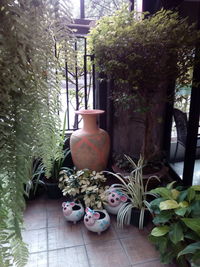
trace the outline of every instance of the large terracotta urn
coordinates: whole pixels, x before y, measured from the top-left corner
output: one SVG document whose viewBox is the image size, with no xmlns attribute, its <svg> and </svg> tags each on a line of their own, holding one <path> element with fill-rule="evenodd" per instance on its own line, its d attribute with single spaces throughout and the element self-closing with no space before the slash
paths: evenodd
<svg viewBox="0 0 200 267">
<path fill-rule="evenodd" d="M 83 128 L 78 130 L 74 131 L 70 139 L 70 146 L 73 162 L 77 169 L 82 169 L 86 168 L 97 171 L 101 171 L 106 169 L 109 154 L 110 146 L 110 139 L 108 133 L 102 129 L 99 128 L 97 124 L 97 116 L 105 112 L 102 110 L 79 110 L 74 113 L 82 115 L 83 121 Z"/>
</svg>

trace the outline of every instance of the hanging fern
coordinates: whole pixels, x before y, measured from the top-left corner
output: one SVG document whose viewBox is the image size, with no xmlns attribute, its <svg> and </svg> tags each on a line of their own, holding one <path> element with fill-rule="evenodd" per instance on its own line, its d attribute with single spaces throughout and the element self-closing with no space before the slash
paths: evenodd
<svg viewBox="0 0 200 267">
<path fill-rule="evenodd" d="M 61 150 L 59 133 L 60 125 L 58 114 L 60 104 L 58 100 L 59 90 L 59 84 L 57 74 L 59 70 L 59 55 L 55 53 L 55 44 L 59 43 L 58 49 L 67 56 L 70 49 L 70 29 L 65 25 L 69 24 L 70 18 L 69 7 L 62 0 L 62 4 L 57 0 L 1 0 L 0 5 L 0 15 L 1 19 L 0 34 L 0 150 L 0 267 L 15 266 L 23 266 L 26 264 L 28 253 L 26 246 L 22 240 L 21 233 L 21 229 L 23 222 L 23 210 L 25 206 L 23 195 L 24 193 L 24 185 L 29 179 L 28 175 L 30 166 L 34 157 L 38 157 L 42 158 L 47 170 L 50 170 L 51 166 L 52 160 L 61 156 Z"/>
</svg>

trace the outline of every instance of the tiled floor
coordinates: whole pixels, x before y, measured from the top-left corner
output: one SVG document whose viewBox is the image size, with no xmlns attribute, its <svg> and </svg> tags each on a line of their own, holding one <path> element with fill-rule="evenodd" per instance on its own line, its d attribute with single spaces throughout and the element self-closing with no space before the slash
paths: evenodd
<svg viewBox="0 0 200 267">
<path fill-rule="evenodd" d="M 165 267 L 159 261 L 159 254 L 149 242 L 147 238 L 148 234 L 148 229 L 140 231 L 132 225 L 122 230 L 117 228 L 115 215 L 111 217 L 111 224 L 110 228 L 99 236 L 95 233 L 89 232 L 84 226 L 82 221 L 75 225 L 65 221 L 62 213 L 61 204 L 64 199 L 54 200 L 49 200 L 44 196 L 39 199 L 27 202 L 27 207 L 24 215 L 25 221 L 25 229 L 23 232 L 24 241 L 28 244 L 30 253 L 29 261 L 26 267 L 126 267 L 130 266 L 141 267 Z M 171 267 L 176 265 L 167 265 Z"/>
</svg>

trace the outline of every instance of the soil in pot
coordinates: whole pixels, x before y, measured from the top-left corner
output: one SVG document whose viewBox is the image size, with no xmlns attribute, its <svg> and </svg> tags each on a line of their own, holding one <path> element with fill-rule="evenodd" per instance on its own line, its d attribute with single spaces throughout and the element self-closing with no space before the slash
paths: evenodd
<svg viewBox="0 0 200 267">
<path fill-rule="evenodd" d="M 140 211 L 140 209 L 133 208 L 131 214 L 130 224 L 135 226 L 139 228 Z M 147 210 L 146 209 L 144 215 L 144 219 L 143 226 L 145 227 L 148 223 L 150 220 L 150 212 Z"/>
</svg>

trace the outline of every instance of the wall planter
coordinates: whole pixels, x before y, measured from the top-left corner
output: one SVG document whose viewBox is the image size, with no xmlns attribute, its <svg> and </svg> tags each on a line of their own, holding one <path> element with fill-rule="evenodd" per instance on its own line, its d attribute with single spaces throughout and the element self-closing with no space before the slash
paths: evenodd
<svg viewBox="0 0 200 267">
<path fill-rule="evenodd" d="M 110 146 L 110 139 L 108 133 L 102 129 L 99 128 L 96 121 L 98 115 L 105 112 L 102 110 L 79 110 L 74 113 L 82 115 L 83 121 L 83 128 L 76 131 L 71 135 L 70 142 L 70 146 L 72 157 L 74 164 L 79 170 L 87 168 L 88 169 L 97 171 L 101 171 L 106 169 L 109 154 Z"/>
</svg>

